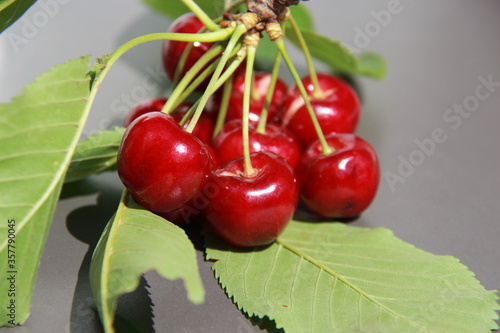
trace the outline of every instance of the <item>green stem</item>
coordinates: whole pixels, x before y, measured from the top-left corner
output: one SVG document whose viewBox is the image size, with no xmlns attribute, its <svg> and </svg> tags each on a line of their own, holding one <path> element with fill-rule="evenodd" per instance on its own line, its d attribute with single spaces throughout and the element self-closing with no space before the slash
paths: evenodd
<svg viewBox="0 0 500 333">
<path fill-rule="evenodd" d="M 212 31 L 216 31 L 220 29 L 220 26 L 215 23 L 193 0 L 181 0 L 190 10 L 190 11 L 194 13 L 207 28 Z M 200 1 L 204 1 L 206 0 L 202 0 Z"/>
<path fill-rule="evenodd" d="M 255 59 L 256 47 L 252 45 L 247 45 L 247 59 L 245 75 L 245 80 L 243 98 L 242 132 L 243 149 L 244 167 L 244 171 L 245 175 L 249 176 L 253 174 L 254 170 L 251 164 L 250 152 L 249 139 L 249 125 L 250 103 L 251 93 L 253 78 L 253 70 Z"/>
<path fill-rule="evenodd" d="M 156 33 L 144 35 L 133 39 L 118 47 L 109 57 L 106 65 L 93 84 L 93 86 L 98 87 L 103 79 L 111 68 L 112 66 L 121 56 L 134 47 L 150 41 L 165 40 L 185 41 L 188 42 L 192 41 L 211 42 L 216 42 L 227 39 L 236 30 L 233 28 L 226 28 L 215 32 L 200 34 L 178 33 Z"/>
<path fill-rule="evenodd" d="M 246 52 L 242 52 L 235 60 L 233 60 L 231 64 L 219 78 L 214 85 L 215 90 L 219 89 L 222 85 L 228 83 L 226 82 L 231 82 L 232 76 L 235 70 L 239 67 L 246 55 Z M 201 99 L 199 99 L 188 111 L 179 124 L 182 126 L 191 118 L 194 112 L 200 103 Z M 184 99 L 179 99 L 182 100 Z"/>
<path fill-rule="evenodd" d="M 315 98 L 321 98 L 324 94 L 320 87 L 318 80 L 317 75 L 312 58 L 310 51 L 300 29 L 297 23 L 290 13 L 288 20 L 290 23 L 294 32 L 297 36 L 300 47 L 302 50 L 305 57 L 311 82 L 314 88 L 312 95 Z"/>
<path fill-rule="evenodd" d="M 189 43 L 184 50 L 178 63 L 174 74 L 174 77 L 172 81 L 173 87 L 175 88 L 179 82 L 181 78 L 181 75 L 184 69 L 185 65 L 185 64 L 192 49 L 194 44 L 193 43 Z"/>
<path fill-rule="evenodd" d="M 183 101 L 180 97 L 185 90 L 188 86 L 195 78 L 198 74 L 206 65 L 220 54 L 224 49 L 222 45 L 214 45 L 214 47 L 210 48 L 186 73 L 184 77 L 180 81 L 167 100 L 167 101 L 161 111 L 168 114 L 172 112 L 175 107 L 179 104 L 178 100 Z"/>
<path fill-rule="evenodd" d="M 176 105 L 181 101 L 186 99 L 194 90 L 212 74 L 215 70 L 219 62 L 215 62 L 208 67 L 200 74 L 196 78 L 181 94 Z M 238 66 L 245 57 L 236 57 L 235 62 L 239 58 L 242 60 L 237 65 L 231 65 L 227 68 L 220 78 L 227 78 L 234 73 Z M 241 48 L 241 45 L 238 44 L 234 49 L 231 56 L 236 55 Z M 221 87 L 225 80 L 221 83 L 216 85 L 215 91 Z M 246 55 L 246 51 L 244 54 Z"/>
<path fill-rule="evenodd" d="M 303 98 L 308 112 L 318 137 L 319 141 L 321 145 L 323 154 L 328 154 L 334 152 L 333 148 L 329 147 L 319 123 L 312 107 L 309 97 L 305 88 L 298 73 L 293 64 L 287 52 L 283 37 L 281 37 L 275 41 L 275 42 L 293 77 L 297 87 L 300 93 Z"/>
<path fill-rule="evenodd" d="M 281 61 L 281 57 L 280 53 L 277 53 L 275 59 L 271 75 L 271 79 L 266 96 L 264 106 L 261 113 L 258 125 L 256 129 L 257 133 L 265 134 L 265 129 L 267 121 L 269 111 L 269 107 L 271 103 L 275 88 L 276 82 L 278 78 Z"/>
<path fill-rule="evenodd" d="M 204 93 L 201 98 L 198 106 L 187 129 L 188 132 L 192 132 L 207 102 L 209 97 L 215 93 L 216 89 L 216 83 L 220 76 L 228 60 L 231 55 L 233 50 L 237 44 L 241 36 L 246 32 L 247 28 L 243 24 L 239 24 L 233 31 L 233 33 L 229 41 L 217 67 Z"/>
<path fill-rule="evenodd" d="M 174 75 L 173 82 L 174 87 L 175 87 L 181 78 L 181 73 L 182 73 L 189 55 L 194 46 L 194 43 L 189 43 L 184 50 L 182 54 L 177 67 Z M 202 33 L 206 32 L 207 29 L 205 26 L 196 33 Z"/>
<path fill-rule="evenodd" d="M 183 117 L 179 123 L 179 125 L 183 127 L 189 120 L 191 118 L 200 102 L 199 100 L 193 104 Z"/>
<path fill-rule="evenodd" d="M 213 135 L 212 138 L 215 138 L 223 127 L 226 117 L 228 109 L 229 101 L 233 86 L 233 77 L 231 76 L 224 84 L 223 92 L 221 102 L 219 109 Z"/>
</svg>

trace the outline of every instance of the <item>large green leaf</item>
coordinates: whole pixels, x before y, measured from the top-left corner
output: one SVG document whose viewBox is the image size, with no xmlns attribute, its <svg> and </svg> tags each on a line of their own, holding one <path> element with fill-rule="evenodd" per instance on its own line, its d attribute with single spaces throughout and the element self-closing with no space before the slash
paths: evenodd
<svg viewBox="0 0 500 333">
<path fill-rule="evenodd" d="M 344 73 L 358 75 L 364 75 L 380 79 L 386 77 L 387 67 L 384 59 L 379 55 L 374 53 L 362 54 L 358 58 L 354 55 L 339 41 L 334 41 L 327 37 L 319 34 L 313 31 L 301 28 L 301 31 L 313 57 L 324 63 L 334 70 Z M 288 29 L 286 35 L 294 44 L 298 45 L 298 40 L 292 29 Z"/>
<path fill-rule="evenodd" d="M 0 0 L 0 33 L 1 33 L 17 20 L 20 17 L 37 1 L 35 0 Z"/>
<path fill-rule="evenodd" d="M 102 131 L 98 134 L 89 136 L 86 140 L 80 141 L 72 158 L 70 166 L 66 175 L 65 182 L 70 182 L 79 180 L 91 175 L 106 171 L 111 171 L 116 169 L 117 153 L 126 128 L 118 127 L 113 130 Z"/>
<path fill-rule="evenodd" d="M 485 290 L 470 271 L 455 258 L 450 256 L 437 256 L 419 249 L 397 238 L 387 228 L 372 229 L 353 227 L 338 223 L 308 223 L 292 221 L 277 242 L 266 248 L 243 251 L 231 247 L 212 235 L 207 236 L 207 258 L 216 261 L 212 267 L 220 283 L 239 308 L 250 315 L 274 319 L 278 328 L 283 327 L 287 333 L 372 332 L 424 332 L 485 333 L 498 327 L 493 320 L 498 318 L 496 311 L 499 307 L 496 292 Z"/>
<path fill-rule="evenodd" d="M 175 225 L 137 205 L 129 196 L 125 194 L 115 215 L 109 222 L 94 252 L 91 263 L 90 276 L 91 285 L 104 328 L 106 333 L 113 332 L 113 320 L 118 298 L 123 294 L 132 291 L 138 286 L 140 277 L 144 273 L 154 269 L 162 276 L 171 280 L 182 278 L 189 298 L 194 303 L 202 303 L 204 299 L 204 290 L 198 270 L 195 249 L 183 230 Z"/>
<path fill-rule="evenodd" d="M 290 8 L 290 12 L 297 24 L 301 29 L 309 30 L 310 31 L 315 31 L 314 22 L 313 16 L 304 4 L 300 4 L 300 5 L 288 7 Z"/>
<path fill-rule="evenodd" d="M 9 302 L 15 300 L 16 316 L 6 317 L 10 310 L 2 306 L 0 312 L 0 325 L 10 325 L 24 322 L 29 314 L 31 298 L 39 262 L 64 177 L 72 155 L 82 131 L 83 124 L 88 114 L 89 80 L 85 74 L 88 69 L 88 58 L 80 58 L 55 67 L 49 72 L 43 74 L 26 87 L 22 95 L 14 98 L 11 104 L 0 105 L 0 215 L 4 222 L 8 219 L 15 221 L 10 229 L 6 223 L 0 224 L 0 258 L 0 271 L 4 273 L 9 271 L 15 283 L 15 295 L 9 296 Z M 4 297 L 10 293 L 11 282 L 2 277 L 0 281 L 0 294 Z M 15 236 L 9 244 L 8 232 L 14 234 L 15 229 Z M 12 255 L 11 263 L 5 259 L 8 255 Z"/>
<path fill-rule="evenodd" d="M 175 18 L 185 13 L 189 12 L 188 7 L 183 4 L 181 0 L 142 0 L 147 4 L 153 9 L 164 15 L 165 15 L 171 18 Z M 224 0 L 200 0 L 195 2 L 211 17 L 215 18 L 221 15 L 223 11 L 225 2 Z"/>
</svg>

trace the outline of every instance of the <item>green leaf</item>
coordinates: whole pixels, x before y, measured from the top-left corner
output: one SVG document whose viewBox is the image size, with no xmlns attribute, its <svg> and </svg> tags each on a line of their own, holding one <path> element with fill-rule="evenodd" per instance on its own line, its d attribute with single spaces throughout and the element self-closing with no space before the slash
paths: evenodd
<svg viewBox="0 0 500 333">
<path fill-rule="evenodd" d="M 138 286 L 141 275 L 151 270 L 155 270 L 162 276 L 171 280 L 182 278 L 189 298 L 193 303 L 198 304 L 204 302 L 204 290 L 198 270 L 195 249 L 183 229 L 144 209 L 137 204 L 125 194 L 115 215 L 108 224 L 93 254 L 90 269 L 90 280 L 92 289 L 106 333 L 113 332 L 113 320 L 118 298 L 123 294 L 134 290 Z"/>
<path fill-rule="evenodd" d="M 20 17 L 34 4 L 36 0 L 0 0 L 0 33 L 1 33 L 17 20 Z"/>
<path fill-rule="evenodd" d="M 15 295 L 9 298 L 15 300 L 16 310 L 15 318 L 7 317 L 9 310 L 2 306 L 0 312 L 0 325 L 22 324 L 29 315 L 32 294 L 39 262 L 47 234 L 66 171 L 83 128 L 88 112 L 87 103 L 89 96 L 89 79 L 85 74 L 89 65 L 87 57 L 60 65 L 43 74 L 26 87 L 22 95 L 13 99 L 12 104 L 0 104 L 0 215 L 3 221 L 0 225 L 0 258 L 0 271 L 4 274 L 11 271 L 16 286 Z M 10 282 L 3 277 L 0 281 L 0 294 L 5 298 L 10 288 Z M 13 227 L 9 228 L 5 220 L 14 220 Z M 8 238 L 8 232 L 15 233 L 15 238 Z M 8 255 L 12 255 L 13 261 L 7 262 Z"/>
<path fill-rule="evenodd" d="M 305 5 L 301 4 L 298 5 L 289 7 L 291 12 L 291 14 L 300 28 L 306 30 L 313 31 L 315 30 L 313 17 L 312 15 Z"/>
<path fill-rule="evenodd" d="M 153 9 L 166 16 L 172 18 L 176 18 L 181 15 L 190 11 L 180 0 L 142 0 Z M 225 0 L 200 0 L 196 2 L 200 8 L 204 10 L 210 17 L 215 18 L 221 15 L 223 11 Z"/>
<path fill-rule="evenodd" d="M 80 141 L 75 151 L 65 179 L 66 183 L 83 179 L 88 176 L 106 171 L 112 171 L 116 169 L 117 153 L 126 128 L 118 127 L 113 130 L 102 131 L 98 134 L 89 136 L 86 140 Z"/>
<path fill-rule="evenodd" d="M 327 37 L 316 33 L 310 30 L 300 29 L 313 57 L 329 66 L 332 70 L 348 74 L 363 75 L 375 78 L 382 79 L 386 76 L 387 66 L 383 57 L 374 53 L 363 54 L 357 59 L 340 41 L 334 41 Z M 286 35 L 295 45 L 298 45 L 298 40 L 292 29 L 288 29 Z"/>
<path fill-rule="evenodd" d="M 283 327 L 287 333 L 366 332 L 430 332 L 479 333 L 498 328 L 494 321 L 498 316 L 495 310 L 499 309 L 497 292 L 485 290 L 471 272 L 455 258 L 450 256 L 437 256 L 419 249 L 397 238 L 386 228 L 373 229 L 353 227 L 338 223 L 308 223 L 292 221 L 276 242 L 267 248 L 244 251 L 233 248 L 211 235 L 207 236 L 207 259 L 214 260 L 213 270 L 220 283 L 239 308 L 250 315 L 274 319 L 278 328 Z"/>
</svg>

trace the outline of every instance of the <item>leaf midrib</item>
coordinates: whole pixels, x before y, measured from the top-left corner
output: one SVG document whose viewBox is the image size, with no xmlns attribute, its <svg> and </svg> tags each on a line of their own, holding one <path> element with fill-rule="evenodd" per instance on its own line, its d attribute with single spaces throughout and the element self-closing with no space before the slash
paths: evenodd
<svg viewBox="0 0 500 333">
<path fill-rule="evenodd" d="M 290 244 L 278 237 L 276 241 L 277 243 L 298 256 L 307 260 L 317 267 L 333 276 L 340 281 L 344 283 L 348 286 L 367 299 L 375 304 L 379 307 L 387 311 L 394 316 L 402 319 L 408 322 L 413 325 L 417 325 L 417 323 L 411 320 L 389 308 L 372 297 L 361 289 L 344 278 L 342 276 L 326 266 L 321 264 L 312 257 Z"/>
<path fill-rule="evenodd" d="M 67 169 L 71 162 L 72 154 L 76 148 L 80 136 L 84 126 L 79 126 L 72 140 L 68 146 L 68 150 L 62 150 L 66 153 L 61 163 L 50 184 L 39 200 L 36 201 L 32 208 L 19 223 L 17 229 L 18 233 L 23 230 L 28 221 L 36 214 L 43 205 L 49 198 L 53 193 L 58 183 L 62 180 Z M 87 104 L 84 111 L 80 117 L 86 117 L 90 109 L 90 105 L 89 105 L 88 101 L 92 100 L 95 95 L 91 92 L 90 96 L 80 99 L 83 100 L 87 100 Z M 0 251 L 4 250 L 7 244 L 7 241 L 0 243 Z M 59 104 L 57 103 L 50 103 L 53 104 Z"/>
</svg>

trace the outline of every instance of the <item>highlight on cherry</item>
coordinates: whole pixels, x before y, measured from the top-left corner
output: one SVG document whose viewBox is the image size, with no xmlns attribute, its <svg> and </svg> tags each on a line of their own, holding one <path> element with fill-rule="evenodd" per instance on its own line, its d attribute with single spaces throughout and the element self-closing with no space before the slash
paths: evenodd
<svg viewBox="0 0 500 333">
<path fill-rule="evenodd" d="M 237 6 L 224 13 L 220 19 L 212 20 L 192 1 L 182 0 L 192 11 L 176 19 L 166 33 L 153 38 L 163 40 L 162 57 L 164 69 L 173 86 L 169 94 L 145 101 L 131 110 L 123 125 L 127 127 L 118 154 L 118 175 L 132 197 L 145 208 L 182 227 L 190 223 L 205 223 L 223 239 L 234 246 L 249 247 L 266 245 L 274 242 L 293 216 L 300 202 L 312 213 L 327 219 L 355 219 L 370 206 L 376 194 L 379 182 L 379 166 L 376 153 L 368 142 L 354 134 L 361 115 L 359 98 L 355 90 L 340 78 L 326 73 L 317 73 L 306 42 L 300 37 L 300 29 L 296 29 L 309 73 L 301 78 L 289 55 L 284 41 L 286 21 L 296 28 L 289 7 L 298 4 L 299 0 L 250 0 L 245 2 L 244 10 Z M 264 36 L 272 41 L 278 50 L 272 69 L 268 72 L 257 70 L 255 59 L 259 43 Z M 294 81 L 288 82 L 278 76 L 284 61 Z"/>
</svg>

